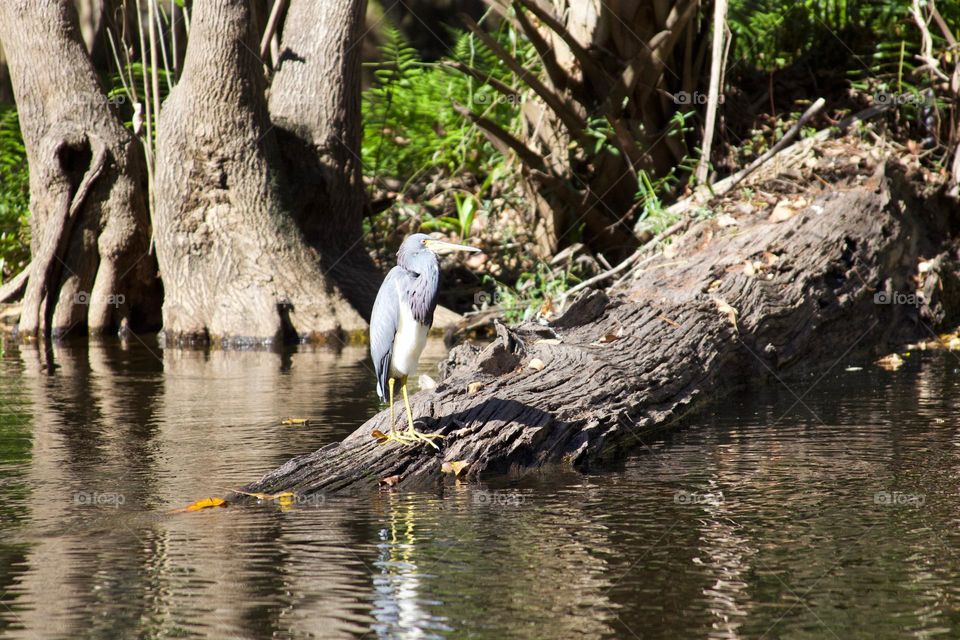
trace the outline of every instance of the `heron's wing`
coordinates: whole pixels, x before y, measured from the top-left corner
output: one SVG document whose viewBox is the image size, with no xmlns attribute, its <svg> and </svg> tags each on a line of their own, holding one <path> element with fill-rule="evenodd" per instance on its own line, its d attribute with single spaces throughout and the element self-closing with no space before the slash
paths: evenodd
<svg viewBox="0 0 960 640">
<path fill-rule="evenodd" d="M 399 303 L 398 288 L 401 283 L 402 271 L 399 267 L 394 267 L 388 274 L 380 288 L 373 307 L 370 324 L 370 348 L 377 379 L 377 391 L 381 400 L 386 400 L 390 361 L 392 356 L 392 347 L 399 323 Z"/>
</svg>

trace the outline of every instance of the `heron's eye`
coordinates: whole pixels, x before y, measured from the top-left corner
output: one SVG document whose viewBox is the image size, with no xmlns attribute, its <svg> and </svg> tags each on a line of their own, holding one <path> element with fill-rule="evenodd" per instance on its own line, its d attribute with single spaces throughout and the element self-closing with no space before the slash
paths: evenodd
<svg viewBox="0 0 960 640">
<path fill-rule="evenodd" d="M 425 246 L 427 243 L 427 241 L 422 239 L 421 244 Z"/>
</svg>

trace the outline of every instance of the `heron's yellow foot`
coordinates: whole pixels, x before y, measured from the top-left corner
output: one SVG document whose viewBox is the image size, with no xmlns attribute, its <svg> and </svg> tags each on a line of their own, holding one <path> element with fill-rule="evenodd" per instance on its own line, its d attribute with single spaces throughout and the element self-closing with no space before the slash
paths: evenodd
<svg viewBox="0 0 960 640">
<path fill-rule="evenodd" d="M 436 439 L 442 439 L 446 436 L 438 433 L 422 433 L 411 427 L 399 435 L 409 443 L 415 444 L 419 442 L 425 442 L 434 448 L 439 450 L 439 446 L 432 440 Z"/>
<path fill-rule="evenodd" d="M 432 440 L 438 438 L 443 438 L 443 435 L 436 433 L 423 433 L 409 428 L 402 431 L 392 429 L 388 434 L 384 434 L 379 440 L 380 444 L 385 444 L 388 442 L 396 442 L 405 446 L 410 446 L 415 445 L 421 442 L 426 442 L 436 449 L 440 449 Z"/>
<path fill-rule="evenodd" d="M 406 379 L 401 379 L 401 389 L 405 407 L 408 423 L 408 429 L 400 435 L 410 444 L 416 444 L 420 442 L 425 442 L 435 449 L 439 450 L 439 446 L 432 440 L 445 437 L 436 433 L 423 433 L 419 432 L 415 429 L 411 406 L 410 405 L 407 390 Z"/>
<path fill-rule="evenodd" d="M 408 437 L 407 433 L 393 429 L 378 441 L 382 445 L 388 442 L 396 442 L 405 446 L 409 446 L 415 443 L 415 441 Z"/>
</svg>

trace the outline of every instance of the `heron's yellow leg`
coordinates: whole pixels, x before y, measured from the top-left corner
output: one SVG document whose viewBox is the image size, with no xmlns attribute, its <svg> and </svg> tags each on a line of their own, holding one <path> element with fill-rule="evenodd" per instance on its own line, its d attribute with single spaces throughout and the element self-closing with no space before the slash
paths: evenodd
<svg viewBox="0 0 960 640">
<path fill-rule="evenodd" d="M 389 397 L 390 415 L 390 432 L 393 433 L 395 429 L 395 420 L 394 397 L 394 392 L 395 380 L 393 377 L 389 377 L 388 380 Z"/>
<path fill-rule="evenodd" d="M 406 382 L 404 378 L 401 383 L 401 389 L 407 417 L 410 432 L 415 432 L 414 424 L 411 407 L 409 401 Z"/>
<path fill-rule="evenodd" d="M 382 445 L 389 441 L 394 441 L 406 445 L 411 444 L 416 441 L 407 434 L 409 433 L 397 431 L 395 422 L 394 392 L 396 381 L 395 377 L 388 377 L 388 395 L 390 415 L 390 428 L 389 432 L 381 442 Z M 401 379 L 401 385 L 403 385 L 405 379 Z"/>
<path fill-rule="evenodd" d="M 443 438 L 444 436 L 435 433 L 429 434 L 420 433 L 415 430 L 411 407 L 409 401 L 407 389 L 406 378 L 401 378 L 401 389 L 406 410 L 409 428 L 406 434 L 407 437 L 413 441 L 421 440 L 426 442 L 436 449 L 440 449 L 432 440 L 435 438 Z"/>
</svg>

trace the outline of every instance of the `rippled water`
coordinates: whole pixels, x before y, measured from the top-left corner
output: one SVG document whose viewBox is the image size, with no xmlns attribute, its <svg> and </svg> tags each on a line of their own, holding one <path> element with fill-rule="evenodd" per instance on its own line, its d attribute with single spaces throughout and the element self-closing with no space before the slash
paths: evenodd
<svg viewBox="0 0 960 640">
<path fill-rule="evenodd" d="M 284 354 L 167 352 L 135 343 L 126 347 L 57 348 L 52 372 L 37 351 L 8 349 L 0 361 L 0 635 L 15 638 L 221 637 L 514 638 L 874 638 L 960 636 L 960 460 L 957 407 L 960 361 L 952 354 L 913 355 L 901 371 L 846 371 L 844 362 L 829 373 L 731 396 L 672 437 L 645 440 L 642 453 L 614 471 L 586 476 L 556 471 L 521 480 L 478 486 L 449 486 L 443 494 L 382 492 L 319 500 L 284 508 L 275 505 L 170 513 L 194 500 L 240 486 L 296 454 L 309 451 L 348 433 L 378 408 L 364 348 Z M 311 417 L 310 426 L 281 426 L 285 417 Z M 442 348 L 431 344 L 430 363 L 443 358 Z"/>
</svg>

